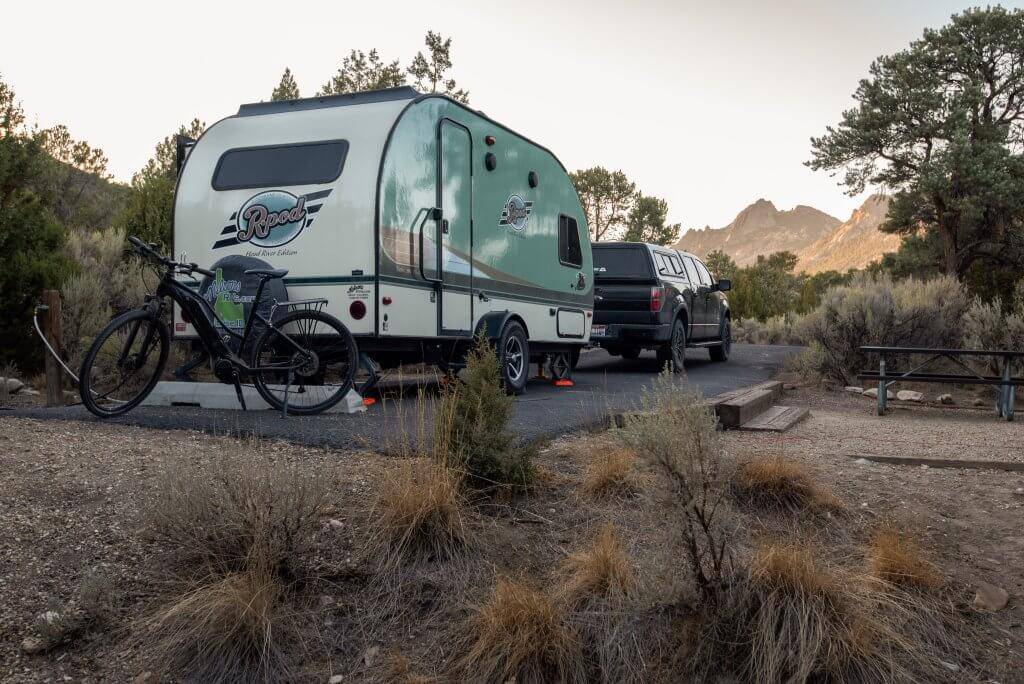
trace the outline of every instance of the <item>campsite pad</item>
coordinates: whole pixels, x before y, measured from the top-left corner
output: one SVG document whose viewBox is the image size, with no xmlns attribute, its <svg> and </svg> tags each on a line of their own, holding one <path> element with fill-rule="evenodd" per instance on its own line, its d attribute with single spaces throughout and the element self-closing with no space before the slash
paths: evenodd
<svg viewBox="0 0 1024 684">
<path fill-rule="evenodd" d="M 404 399 L 395 398 L 379 402 L 364 413 L 351 415 L 325 414 L 317 416 L 284 418 L 274 412 L 252 411 L 205 410 L 188 407 L 141 407 L 120 418 L 108 421 L 161 429 L 193 429 L 216 434 L 256 434 L 262 437 L 283 439 L 307 445 L 350 448 L 356 445 L 385 450 L 404 432 L 413 433 L 417 413 L 415 383 L 406 383 Z M 572 387 L 554 387 L 547 381 L 531 380 L 526 393 L 517 398 L 512 428 L 523 438 L 531 439 L 562 434 L 603 421 L 610 412 L 627 410 L 636 406 L 644 385 L 650 386 L 659 368 L 653 352 L 646 352 L 638 359 L 632 361 L 610 356 L 602 350 L 583 352 Z M 799 347 L 734 344 L 729 362 L 712 364 L 703 349 L 687 350 L 686 376 L 680 376 L 679 381 L 692 383 L 706 397 L 767 380 L 773 375 L 785 358 L 800 351 Z M 16 410 L 14 414 L 39 419 L 96 420 L 81 405 L 55 409 L 36 408 Z M 395 396 L 398 392 L 385 383 L 385 396 Z"/>
</svg>

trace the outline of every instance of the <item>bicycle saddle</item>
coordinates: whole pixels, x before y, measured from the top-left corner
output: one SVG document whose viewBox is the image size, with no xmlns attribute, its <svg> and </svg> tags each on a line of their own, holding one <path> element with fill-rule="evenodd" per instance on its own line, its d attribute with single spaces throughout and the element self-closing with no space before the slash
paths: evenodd
<svg viewBox="0 0 1024 684">
<path fill-rule="evenodd" d="M 286 269 L 276 269 L 255 268 L 251 269 L 244 270 L 244 275 L 250 275 L 263 276 L 270 279 L 281 278 L 287 275 L 289 271 Z"/>
</svg>

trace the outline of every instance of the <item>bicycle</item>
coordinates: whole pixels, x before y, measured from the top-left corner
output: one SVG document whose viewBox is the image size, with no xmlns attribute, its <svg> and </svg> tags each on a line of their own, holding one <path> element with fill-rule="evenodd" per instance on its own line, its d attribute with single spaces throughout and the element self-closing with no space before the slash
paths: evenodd
<svg viewBox="0 0 1024 684">
<path fill-rule="evenodd" d="M 272 302 L 269 318 L 259 312 L 264 287 L 268 280 L 285 277 L 287 269 L 246 269 L 245 274 L 259 278 L 254 300 L 241 334 L 224 323 L 204 297 L 177 280 L 174 276 L 200 274 L 212 278 L 215 274 L 192 263 L 180 263 L 159 254 L 154 247 L 134 237 L 127 238 L 136 253 L 163 271 L 155 291 L 145 297 L 142 307 L 114 317 L 96 338 L 83 360 L 78 388 L 83 403 L 90 412 L 103 419 L 124 414 L 141 404 L 161 378 L 168 358 L 170 335 L 164 320 L 168 297 L 181 307 L 183 319 L 193 325 L 218 380 L 234 385 L 240 405 L 246 407 L 241 387 L 242 379 L 249 379 L 270 407 L 299 415 L 317 414 L 337 404 L 353 386 L 358 357 L 355 340 L 345 325 L 323 310 L 327 299 Z M 247 361 L 242 358 L 257 324 L 262 330 Z M 291 310 L 275 321 L 275 315 L 281 307 Z M 237 342 L 237 353 L 228 342 Z"/>
</svg>

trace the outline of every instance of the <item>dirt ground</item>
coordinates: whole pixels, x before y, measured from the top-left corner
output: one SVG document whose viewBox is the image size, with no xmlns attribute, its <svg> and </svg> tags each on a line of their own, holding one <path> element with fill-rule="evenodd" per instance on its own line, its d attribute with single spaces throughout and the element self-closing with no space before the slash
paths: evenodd
<svg viewBox="0 0 1024 684">
<path fill-rule="evenodd" d="M 309 667 L 310 681 L 326 681 L 333 674 L 343 674 L 346 681 L 364 681 L 380 674 L 380 662 L 401 653 L 418 673 L 440 676 L 471 605 L 485 598 L 498 574 L 527 577 L 543 585 L 556 577 L 560 560 L 590 537 L 603 521 L 612 520 L 621 529 L 642 586 L 654 588 L 647 599 L 653 603 L 677 590 L 679 549 L 661 491 L 651 485 L 626 498 L 595 501 L 582 495 L 579 487 L 590 453 L 611 447 L 606 435 L 580 434 L 546 445 L 540 453 L 541 485 L 526 497 L 476 506 L 467 520 L 474 540 L 459 567 L 432 565 L 383 585 L 374 581 L 374 560 L 366 553 L 368 516 L 376 485 L 396 466 L 396 459 L 375 454 L 341 452 L 175 431 L 5 417 L 0 413 L 0 479 L 5 496 L 0 499 L 0 681 L 154 681 L 145 653 L 131 642 L 132 622 L 148 610 L 151 594 L 147 579 L 156 551 L 141 533 L 145 508 L 159 485 L 161 472 L 184 461 L 213 469 L 223 456 L 257 450 L 328 477 L 336 494 L 318 535 L 318 558 L 327 579 L 314 603 L 323 647 Z M 821 483 L 831 486 L 849 508 L 849 515 L 829 523 L 854 549 L 875 523 L 892 519 L 916 536 L 948 581 L 949 596 L 972 629 L 968 648 L 977 662 L 962 667 L 965 680 L 1014 682 L 1024 673 L 1024 528 L 1024 472 L 890 466 L 857 459 L 867 453 L 1024 461 L 1024 424 L 999 422 L 990 411 L 929 407 L 895 408 L 887 417 L 875 417 L 867 397 L 797 388 L 786 393 L 785 404 L 810 406 L 813 417 L 785 434 L 726 432 L 725 441 L 730 463 L 777 452 L 806 463 Z M 118 608 L 113 617 L 68 644 L 42 654 L 28 655 L 20 648 L 38 615 L 48 610 L 67 610 L 95 580 L 116 589 Z M 971 610 L 973 591 L 983 581 L 1008 590 L 1009 605 L 992 615 Z M 381 623 L 368 606 L 389 591 L 395 612 Z M 742 519 L 740 525 L 778 527 L 787 522 Z M 371 619 L 387 628 L 366 629 Z"/>
</svg>

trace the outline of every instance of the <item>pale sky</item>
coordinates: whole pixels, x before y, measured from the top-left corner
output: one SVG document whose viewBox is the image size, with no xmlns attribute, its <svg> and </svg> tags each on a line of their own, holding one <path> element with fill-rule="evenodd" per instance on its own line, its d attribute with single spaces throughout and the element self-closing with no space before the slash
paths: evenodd
<svg viewBox="0 0 1024 684">
<path fill-rule="evenodd" d="M 874 57 L 902 49 L 928 26 L 941 26 L 952 13 L 975 3 L 945 0 L 695 1 L 520 0 L 503 3 L 452 0 L 371 2 L 157 2 L 38 2 L 9 0 L 0 12 L 5 29 L 0 44 L 0 75 L 16 92 L 30 121 L 43 126 L 66 123 L 73 135 L 105 150 L 113 176 L 125 181 L 147 161 L 158 141 L 197 115 L 209 124 L 236 112 L 239 104 L 268 98 L 286 65 L 292 69 L 304 96 L 311 96 L 335 71 L 350 49 L 375 49 L 407 66 L 429 28 L 453 38 L 453 77 L 470 92 L 472 106 L 551 149 L 570 170 L 596 165 L 623 170 L 643 191 L 669 200 L 670 220 L 691 227 L 726 225 L 742 207 L 763 196 L 784 210 L 805 203 L 844 219 L 862 199 L 846 197 L 831 177 L 805 169 L 810 137 L 837 120 Z"/>
</svg>

